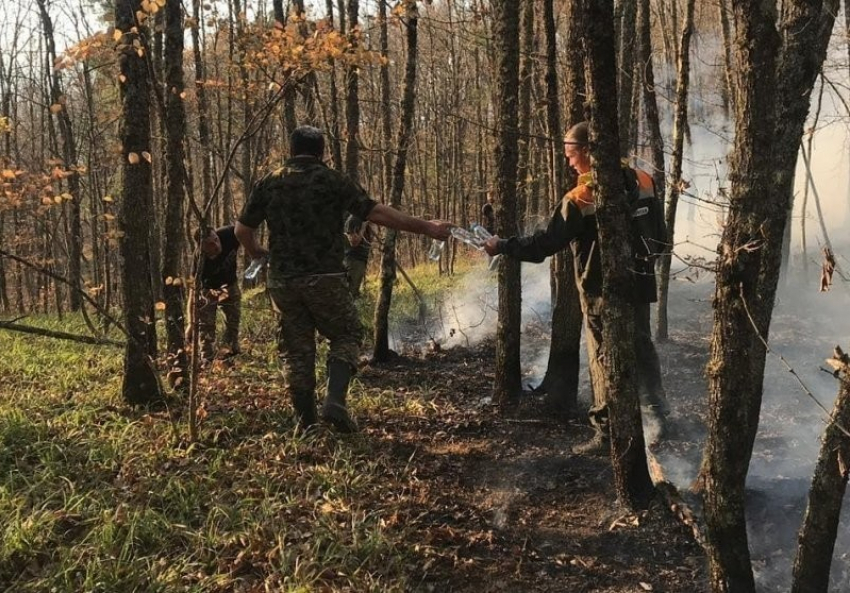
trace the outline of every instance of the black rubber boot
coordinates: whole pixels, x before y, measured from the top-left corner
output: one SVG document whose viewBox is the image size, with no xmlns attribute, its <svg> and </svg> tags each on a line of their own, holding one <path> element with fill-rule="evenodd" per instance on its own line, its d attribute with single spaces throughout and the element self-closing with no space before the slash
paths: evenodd
<svg viewBox="0 0 850 593">
<path fill-rule="evenodd" d="M 611 450 L 609 437 L 607 432 L 597 430 L 594 435 L 590 440 L 572 447 L 572 452 L 577 455 L 594 456 L 605 456 L 610 455 Z"/>
<path fill-rule="evenodd" d="M 315 397 L 314 393 L 295 393 L 292 398 L 298 426 L 304 430 L 308 429 L 316 425 L 318 422 Z"/>
<path fill-rule="evenodd" d="M 353 373 L 351 365 L 344 361 L 333 359 L 328 361 L 328 381 L 327 396 L 321 414 L 322 419 L 332 424 L 337 431 L 343 433 L 353 433 L 359 430 L 357 424 L 350 416 L 346 405 L 346 401 L 349 383 Z"/>
</svg>

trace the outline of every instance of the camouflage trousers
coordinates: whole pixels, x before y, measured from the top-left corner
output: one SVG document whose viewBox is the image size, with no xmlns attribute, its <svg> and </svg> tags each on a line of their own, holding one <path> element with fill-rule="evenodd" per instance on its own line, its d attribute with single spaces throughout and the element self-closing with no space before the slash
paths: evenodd
<svg viewBox="0 0 850 593">
<path fill-rule="evenodd" d="M 639 398 L 642 407 L 650 408 L 658 414 L 665 415 L 670 411 L 663 386 L 659 358 L 651 336 L 650 317 L 650 303 L 636 303 L 634 307 L 635 317 L 635 329 L 634 344 Z M 602 337 L 601 298 L 582 299 L 582 306 L 585 316 L 586 336 L 593 394 L 593 403 L 588 414 L 591 425 L 599 431 L 608 432 L 608 405 L 604 398 L 604 390 L 602 386 L 602 362 L 604 355 L 604 348 Z"/>
<path fill-rule="evenodd" d="M 353 297 L 358 298 L 366 274 L 367 262 L 365 261 L 354 258 L 346 257 L 344 262 L 347 270 L 348 279 L 350 291 Z"/>
<path fill-rule="evenodd" d="M 278 349 L 283 371 L 286 389 L 292 394 L 313 394 L 316 388 L 316 332 L 330 340 L 328 360 L 336 359 L 346 362 L 356 370 L 363 330 L 349 288 L 345 273 L 291 278 L 276 282 L 268 288 L 273 303 L 279 315 Z"/>
<path fill-rule="evenodd" d="M 223 290 L 203 290 L 197 313 L 203 358 L 211 359 L 215 353 L 216 321 L 216 311 L 220 308 L 225 318 L 225 331 L 223 339 L 223 343 L 234 353 L 239 351 L 239 330 L 241 315 L 241 293 L 238 283 L 231 283 Z"/>
</svg>

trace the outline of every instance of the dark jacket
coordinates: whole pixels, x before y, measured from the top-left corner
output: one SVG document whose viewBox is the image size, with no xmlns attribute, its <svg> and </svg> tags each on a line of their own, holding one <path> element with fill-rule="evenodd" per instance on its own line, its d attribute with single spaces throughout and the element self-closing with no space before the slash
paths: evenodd
<svg viewBox="0 0 850 593">
<path fill-rule="evenodd" d="M 219 289 L 237 282 L 237 252 L 240 245 L 235 235 L 234 225 L 219 228 L 215 231 L 221 244 L 221 253 L 214 258 L 205 258 L 201 275 L 202 286 L 207 289 Z"/>
<path fill-rule="evenodd" d="M 573 252 L 580 288 L 587 297 L 600 297 L 602 293 L 602 272 L 597 230 L 596 209 L 593 193 L 589 184 L 590 174 L 580 176 L 578 185 L 565 195 L 560 205 L 554 212 L 546 229 L 524 237 L 515 237 L 500 241 L 499 252 L 518 259 L 537 263 L 570 245 Z M 661 205 L 656 196 L 651 177 L 643 171 L 624 168 L 624 181 L 632 207 L 632 233 L 633 271 L 635 281 L 633 299 L 635 303 L 649 303 L 657 300 L 654 264 L 666 240 Z"/>
</svg>

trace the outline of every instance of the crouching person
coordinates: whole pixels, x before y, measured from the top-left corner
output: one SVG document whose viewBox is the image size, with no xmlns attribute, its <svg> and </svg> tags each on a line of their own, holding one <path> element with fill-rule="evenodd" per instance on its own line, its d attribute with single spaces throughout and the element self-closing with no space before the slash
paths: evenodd
<svg viewBox="0 0 850 593">
<path fill-rule="evenodd" d="M 218 310 L 222 310 L 225 320 L 225 332 L 222 340 L 226 357 L 240 353 L 239 332 L 241 313 L 241 294 L 237 277 L 237 254 L 239 246 L 233 225 L 216 229 L 202 227 L 196 235 L 204 258 L 200 279 L 202 289 L 197 313 L 202 357 L 206 360 L 211 360 L 216 353 L 216 315 Z"/>
</svg>

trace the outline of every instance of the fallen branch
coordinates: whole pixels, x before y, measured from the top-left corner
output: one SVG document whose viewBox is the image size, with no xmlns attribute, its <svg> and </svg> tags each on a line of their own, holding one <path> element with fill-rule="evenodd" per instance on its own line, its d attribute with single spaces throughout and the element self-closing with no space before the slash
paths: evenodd
<svg viewBox="0 0 850 593">
<path fill-rule="evenodd" d="M 89 344 L 100 345 L 107 345 L 119 347 L 124 347 L 125 343 L 105 338 L 100 338 L 93 336 L 87 336 L 58 331 L 18 324 L 13 322 L 6 322 L 0 321 L 0 329 L 4 329 L 24 333 L 72 341 Z"/>
</svg>

